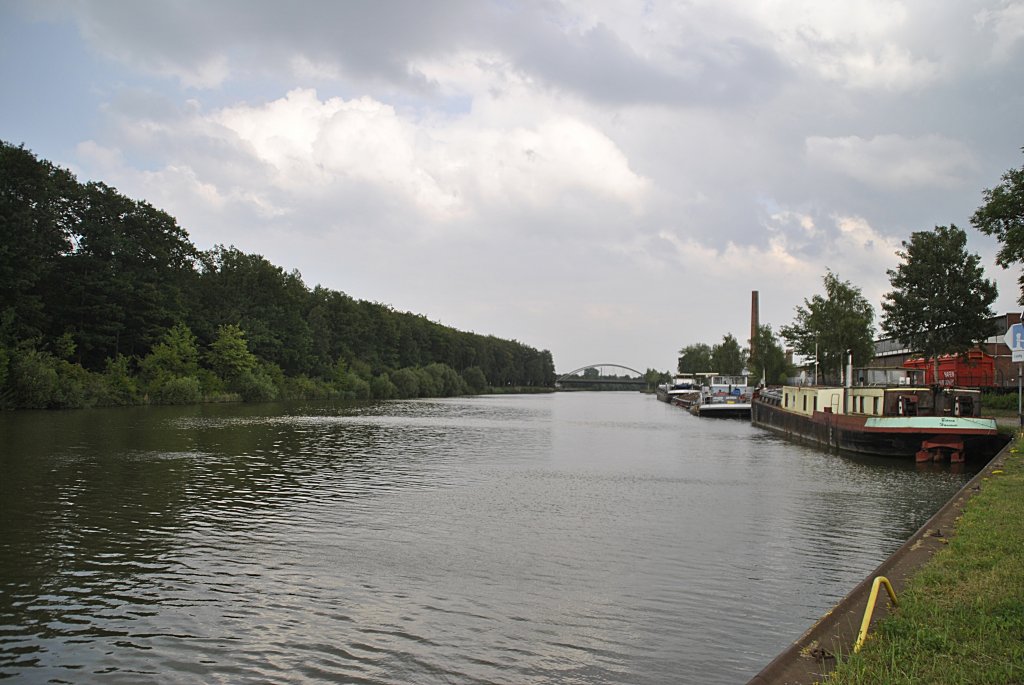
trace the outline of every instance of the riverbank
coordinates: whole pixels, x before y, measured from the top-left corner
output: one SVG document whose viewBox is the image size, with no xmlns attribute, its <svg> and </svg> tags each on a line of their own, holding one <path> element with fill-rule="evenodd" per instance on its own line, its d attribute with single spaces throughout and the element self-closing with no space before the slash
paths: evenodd
<svg viewBox="0 0 1024 685">
<path fill-rule="evenodd" d="M 1024 465 L 1021 438 L 1005 448 L 908 541 L 790 647 L 766 667 L 751 683 L 857 683 L 1006 683 L 1024 680 L 1024 547 Z M 890 615 L 884 594 L 877 602 L 870 640 L 858 655 L 851 654 L 873 579 L 885 575 L 895 588 L 901 608 Z"/>
<path fill-rule="evenodd" d="M 827 682 L 842 684 L 877 683 L 1016 683 L 1024 681 L 1024 493 L 1024 440 L 1019 439 L 1000 455 L 973 488 L 975 493 L 956 524 L 948 543 L 910 581 L 899 596 L 900 609 L 873 628 L 873 636 L 859 654 L 842 658 Z"/>
</svg>

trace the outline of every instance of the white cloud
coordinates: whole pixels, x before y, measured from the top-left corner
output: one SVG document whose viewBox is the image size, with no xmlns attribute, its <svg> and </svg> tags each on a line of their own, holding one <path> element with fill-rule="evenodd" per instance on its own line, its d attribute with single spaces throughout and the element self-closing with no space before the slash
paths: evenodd
<svg viewBox="0 0 1024 685">
<path fill-rule="evenodd" d="M 1003 61 L 1009 58 L 1019 42 L 1024 40 L 1024 3 L 1010 1 L 1006 1 L 999 7 L 994 9 L 986 8 L 979 11 L 974 17 L 977 25 L 980 29 L 990 29 L 995 36 L 991 49 L 992 57 L 998 61 Z"/>
<path fill-rule="evenodd" d="M 357 180 L 402 196 L 431 220 L 444 221 L 482 212 L 483 208 L 521 203 L 544 208 L 558 203 L 565 192 L 580 192 L 640 209 L 646 182 L 631 170 L 627 159 L 614 143 L 594 127 L 575 118 L 554 116 L 525 127 L 495 128 L 468 118 L 426 123 L 398 113 L 394 108 L 369 97 L 347 100 L 332 98 L 321 101 L 312 89 L 295 89 L 285 97 L 262 105 L 238 105 L 212 114 L 209 118 L 229 130 L 271 171 L 274 186 L 298 197 L 331 193 L 341 184 Z"/>
<path fill-rule="evenodd" d="M 922 54 L 915 54 L 914 25 L 917 19 L 906 3 L 883 0 L 867 0 L 860 2 L 842 2 L 815 0 L 766 0 L 752 5 L 751 12 L 771 36 L 771 40 L 787 61 L 798 68 L 851 89 L 900 91 L 921 89 L 942 77 L 942 66 L 936 59 Z"/>
</svg>

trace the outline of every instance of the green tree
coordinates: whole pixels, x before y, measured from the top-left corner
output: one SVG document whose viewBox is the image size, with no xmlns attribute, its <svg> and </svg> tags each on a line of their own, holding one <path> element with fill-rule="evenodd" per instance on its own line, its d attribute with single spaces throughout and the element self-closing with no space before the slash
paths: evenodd
<svg viewBox="0 0 1024 685">
<path fill-rule="evenodd" d="M 409 367 L 404 367 L 393 372 L 390 377 L 397 390 L 397 397 L 401 399 L 415 398 L 419 396 L 420 391 L 418 377 L 415 370 Z"/>
<path fill-rule="evenodd" d="M 152 393 L 166 398 L 166 403 L 184 403 L 191 400 L 186 399 L 200 394 L 198 390 L 194 391 L 192 383 L 184 383 L 180 379 L 188 378 L 195 381 L 195 388 L 199 388 L 199 382 L 196 376 L 199 370 L 199 354 L 196 338 L 185 324 L 179 323 L 168 330 L 162 339 L 140 363 L 140 373 L 144 382 Z M 160 392 L 160 388 L 173 381 L 165 392 Z"/>
<path fill-rule="evenodd" d="M 679 355 L 677 371 L 682 374 L 689 373 L 710 372 L 715 370 L 712 363 L 712 347 L 704 343 L 697 343 L 686 346 L 679 351 Z"/>
<path fill-rule="evenodd" d="M 90 397 L 106 404 L 131 402 L 143 392 L 156 402 L 178 402 L 223 392 L 227 385 L 217 374 L 232 378 L 231 385 L 246 398 L 339 391 L 348 397 L 368 397 L 372 378 L 385 375 L 410 381 L 402 392 L 423 395 L 455 394 L 491 386 L 552 386 L 555 378 L 552 354 L 515 341 L 463 332 L 380 303 L 362 301 L 319 286 L 310 292 L 297 271 L 287 271 L 259 256 L 220 246 L 200 254 L 174 218 L 144 202 L 127 198 L 100 181 L 81 185 L 71 173 L 40 160 L 23 148 L 0 143 L 0 404 L 19 407 L 19 392 L 31 406 L 75 406 Z M 200 367 L 194 351 L 202 346 L 211 352 L 201 360 L 215 368 Z M 347 362 L 340 375 L 333 367 L 340 358 Z M 227 335 L 222 327 L 231 325 L 240 329 Z M 378 394 L 391 392 L 378 381 Z M 401 366 L 411 371 L 394 377 Z M 132 376 L 138 358 L 139 378 Z"/>
<path fill-rule="evenodd" d="M 59 377 L 56 368 L 56 360 L 50 354 L 38 351 L 26 346 L 16 349 L 10 361 L 10 382 L 14 392 L 16 406 L 20 408 L 48 408 L 53 406 L 58 393 Z"/>
<path fill-rule="evenodd" d="M 461 375 L 465 384 L 470 391 L 475 394 L 484 393 L 487 389 L 487 380 L 481 368 L 477 366 L 473 366 L 464 370 Z"/>
<path fill-rule="evenodd" d="M 745 365 L 745 355 L 736 338 L 730 334 L 726 334 L 723 338 L 722 342 L 712 347 L 711 354 L 711 363 L 715 372 L 722 374 L 733 375 L 742 373 Z"/>
<path fill-rule="evenodd" d="M 268 402 L 277 399 L 279 392 L 278 384 L 274 381 L 271 370 L 277 368 L 272 365 L 262 366 L 258 365 L 254 368 L 243 371 L 239 374 L 232 384 L 245 402 Z"/>
<path fill-rule="evenodd" d="M 70 173 L 36 157 L 28 150 L 0 141 L 0 313 L 13 340 L 0 340 L 13 348 L 14 343 L 40 336 L 50 328 L 49 299 L 63 287 L 64 283 L 59 267 L 61 257 L 72 249 L 72 229 L 77 219 L 78 184 Z"/>
<path fill-rule="evenodd" d="M 751 343 L 752 349 L 756 351 L 751 353 L 750 372 L 753 378 L 758 381 L 764 379 L 765 384 L 772 385 L 784 383 L 791 370 L 786 358 L 785 352 L 774 334 L 770 325 L 763 324 L 758 327 L 754 339 Z"/>
<path fill-rule="evenodd" d="M 972 225 L 983 233 L 994 236 L 1001 242 L 1001 248 L 996 256 L 996 263 L 1006 269 L 1012 264 L 1024 262 L 1024 167 L 1009 170 L 1002 175 L 1002 183 L 994 188 L 983 191 L 984 204 L 976 210 L 971 219 Z M 1019 279 L 1021 290 L 1018 299 L 1019 304 L 1024 304 L 1024 273 Z"/>
<path fill-rule="evenodd" d="M 824 277 L 825 295 L 814 295 L 810 300 L 804 299 L 804 306 L 796 306 L 796 316 L 792 324 L 780 327 L 780 334 L 794 349 L 796 353 L 807 356 L 817 355 L 818 364 L 825 375 L 837 379 L 845 365 L 847 351 L 852 352 L 855 363 L 865 364 L 874 357 L 874 309 L 862 294 L 861 290 L 847 281 L 843 281 L 829 270 Z"/>
<path fill-rule="evenodd" d="M 99 399 L 102 404 L 127 405 L 136 403 L 138 389 L 136 380 L 131 374 L 129 358 L 119 355 L 115 357 L 107 359 L 101 385 L 102 395 Z"/>
<path fill-rule="evenodd" d="M 258 359 L 249 351 L 244 332 L 240 327 L 234 324 L 228 324 L 218 327 L 216 339 L 211 343 L 207 359 L 214 372 L 222 379 L 230 384 L 234 382 L 245 373 L 253 371 L 258 365 Z"/>
<path fill-rule="evenodd" d="M 438 396 L 448 397 L 465 394 L 467 389 L 463 380 L 456 371 L 447 365 L 439 363 L 433 363 L 425 367 L 425 371 L 432 376 Z"/>
<path fill-rule="evenodd" d="M 668 372 L 662 372 L 652 368 L 648 368 L 643 377 L 645 381 L 648 391 L 654 391 L 659 384 L 670 382 L 673 376 Z"/>
<path fill-rule="evenodd" d="M 385 373 L 372 378 L 370 383 L 371 395 L 374 399 L 393 399 L 398 397 L 399 393 L 398 389 L 390 379 L 389 375 Z"/>
<path fill-rule="evenodd" d="M 912 350 L 934 360 L 936 379 L 939 355 L 965 352 L 993 333 L 991 319 L 994 315 L 991 306 L 998 294 L 994 283 L 985 279 L 978 255 L 966 252 L 966 233 L 954 225 L 937 227 L 932 231 L 913 232 L 909 242 L 903 241 L 903 250 L 898 252 L 903 262 L 896 269 L 887 271 L 893 290 L 884 296 L 882 326 L 886 334 L 901 341 Z"/>
<path fill-rule="evenodd" d="M 318 361 L 311 352 L 313 348 L 307 311 L 314 303 L 297 270 L 286 272 L 260 255 L 244 253 L 232 247 L 218 246 L 212 250 L 201 255 L 201 273 L 197 283 L 196 304 L 193 314 L 199 335 L 206 342 L 214 338 L 217 327 L 224 324 L 235 323 L 245 330 L 249 349 L 259 358 L 280 365 L 286 372 L 296 375 L 317 365 Z"/>
<path fill-rule="evenodd" d="M 88 368 L 101 369 L 107 358 L 121 353 L 129 356 L 146 353 L 168 327 L 185 317 L 184 291 L 194 274 L 195 249 L 185 232 L 172 217 L 144 202 L 134 201 L 101 183 L 90 183 L 80 189 L 77 222 L 73 228 L 75 248 L 61 259 L 60 267 L 65 277 L 64 287 L 52 295 L 50 304 L 55 318 L 52 335 L 68 330 L 74 333 L 80 362 Z"/>
</svg>

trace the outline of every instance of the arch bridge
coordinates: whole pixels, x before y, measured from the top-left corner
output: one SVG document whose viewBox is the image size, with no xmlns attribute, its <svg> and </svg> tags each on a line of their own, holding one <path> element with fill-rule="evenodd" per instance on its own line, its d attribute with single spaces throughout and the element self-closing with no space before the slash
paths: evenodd
<svg viewBox="0 0 1024 685">
<path fill-rule="evenodd" d="M 555 384 L 556 389 L 595 389 L 618 390 L 642 390 L 647 386 L 643 373 L 630 367 L 619 364 L 599 363 L 584 366 L 562 375 L 556 379 Z M 632 372 L 636 377 L 618 373 L 607 373 L 604 369 L 612 369 Z"/>
</svg>

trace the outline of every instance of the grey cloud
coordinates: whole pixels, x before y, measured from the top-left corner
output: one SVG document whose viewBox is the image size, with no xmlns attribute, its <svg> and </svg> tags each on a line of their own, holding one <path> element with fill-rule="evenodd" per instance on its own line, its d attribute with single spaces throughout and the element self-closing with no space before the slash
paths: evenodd
<svg viewBox="0 0 1024 685">
<path fill-rule="evenodd" d="M 723 105 L 756 101 L 778 89 L 787 76 L 787 71 L 770 50 L 739 39 L 713 45 L 696 37 L 683 38 L 673 52 L 676 64 L 668 66 L 641 57 L 606 26 L 599 25 L 581 35 L 569 35 L 549 30 L 519 37 L 528 39 L 528 44 L 510 46 L 520 67 L 544 80 L 550 85 L 571 90 L 589 99 L 615 105 L 638 103 L 685 105 Z"/>
<path fill-rule="evenodd" d="M 601 103 L 723 104 L 755 101 L 774 92 L 787 77 L 787 70 L 769 48 L 738 38 L 721 43 L 694 33 L 680 37 L 672 66 L 641 57 L 608 27 L 600 24 L 582 34 L 567 32 L 557 25 L 563 10 L 555 4 L 511 6 L 469 0 L 432 3 L 392 0 L 358 3 L 331 2 L 292 4 L 269 2 L 184 0 L 179 2 L 153 3 L 95 1 L 76 6 L 81 26 L 96 48 L 132 64 L 163 72 L 199 73 L 222 57 L 237 76 L 258 67 L 269 72 L 287 72 L 292 58 L 300 54 L 312 62 L 333 67 L 347 78 L 379 81 L 418 92 L 434 87 L 410 65 L 418 58 L 443 56 L 462 49 L 503 49 L 515 68 L 549 85 Z"/>
</svg>

